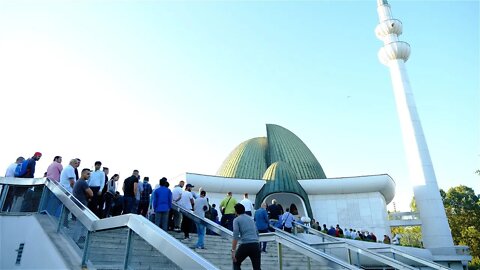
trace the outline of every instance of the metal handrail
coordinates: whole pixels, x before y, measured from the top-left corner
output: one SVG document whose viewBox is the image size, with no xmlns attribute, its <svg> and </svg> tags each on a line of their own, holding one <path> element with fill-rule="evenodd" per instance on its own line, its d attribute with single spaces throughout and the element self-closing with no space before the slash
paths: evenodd
<svg viewBox="0 0 480 270">
<path fill-rule="evenodd" d="M 0 184 L 7 185 L 17 185 L 21 186 L 42 185 L 46 186 L 59 200 L 82 224 L 90 233 L 97 231 L 107 230 L 122 227 L 127 227 L 137 234 L 161 253 L 165 255 L 183 269 L 218 269 L 218 268 L 164 231 L 159 228 L 143 217 L 131 214 L 103 219 L 98 219 L 88 208 L 76 203 L 76 199 L 71 193 L 67 191 L 58 183 L 44 178 L 35 178 L 25 179 L 0 177 Z M 179 253 L 182 255 L 180 260 L 175 261 L 172 259 L 178 257 Z M 86 253 L 87 249 L 86 247 L 83 252 Z"/>
<path fill-rule="evenodd" d="M 384 252 L 390 252 L 394 254 L 419 263 L 425 266 L 435 269 L 442 269 L 446 270 L 451 268 L 447 267 L 437 263 L 415 256 L 401 251 L 393 247 L 379 247 L 377 248 L 371 248 L 369 249 L 380 250 L 385 250 Z M 384 253 L 381 251 L 377 251 L 375 252 L 380 252 Z"/>
<path fill-rule="evenodd" d="M 340 266 L 347 269 L 360 269 L 357 267 L 347 263 L 339 259 L 303 243 L 295 238 L 289 237 L 286 233 L 275 231 L 276 232 L 262 233 L 259 234 L 259 242 L 265 242 L 274 241 L 283 244 L 288 247 L 293 249 L 301 254 L 317 261 L 327 260 Z M 197 215 L 192 211 L 184 208 L 175 203 L 172 203 L 172 209 L 181 213 L 195 222 L 198 222 L 205 226 L 209 229 L 223 237 L 229 239 L 233 239 L 233 232 L 222 226 L 206 218 L 203 218 Z"/>
<path fill-rule="evenodd" d="M 298 226 L 303 228 L 304 230 L 308 230 L 308 233 L 329 239 L 333 242 L 339 243 L 343 243 L 347 249 L 355 252 L 360 253 L 365 256 L 380 263 L 390 266 L 396 269 L 416 269 L 416 268 L 406 264 L 398 261 L 389 257 L 361 247 L 356 245 L 339 239 L 326 234 L 322 232 L 312 228 L 304 225 L 297 222 L 293 222 L 294 226 Z M 426 266 L 430 267 L 430 264 L 422 263 L 426 260 L 418 260 L 417 262 Z M 436 269 L 445 269 L 445 267 L 440 268 L 433 268 Z"/>
<path fill-rule="evenodd" d="M 419 212 L 392 212 L 388 214 L 389 221 L 390 220 L 419 220 L 420 218 L 420 216 Z"/>
</svg>

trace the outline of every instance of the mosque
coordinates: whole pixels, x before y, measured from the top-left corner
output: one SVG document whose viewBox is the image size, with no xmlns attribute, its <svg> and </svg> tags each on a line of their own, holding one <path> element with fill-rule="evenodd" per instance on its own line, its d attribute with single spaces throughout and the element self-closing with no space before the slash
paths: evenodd
<svg viewBox="0 0 480 270">
<path fill-rule="evenodd" d="M 263 202 L 269 202 L 274 198 L 285 207 L 294 203 L 297 207 L 299 216 L 309 216 L 328 226 L 340 224 L 342 228 L 352 228 L 373 232 L 377 235 L 390 235 L 390 228 L 387 216 L 386 205 L 392 201 L 395 193 L 395 184 L 392 178 L 386 174 L 339 178 L 327 178 L 320 164 L 310 150 L 295 134 L 280 126 L 267 124 L 267 137 L 253 138 L 242 143 L 232 151 L 220 168 L 216 176 L 203 175 L 187 173 L 186 179 L 189 183 L 206 189 L 212 202 L 218 204 L 227 192 L 231 191 L 237 199 L 241 199 L 243 193 L 247 192 L 257 208 Z M 416 106 L 405 63 L 410 57 L 410 45 L 398 38 L 403 32 L 403 23 L 393 17 L 388 0 L 377 0 L 377 11 L 379 23 L 375 29 L 375 35 L 384 43 L 378 52 L 379 61 L 389 69 L 400 123 L 408 167 L 421 223 L 423 245 L 433 253 L 440 260 L 447 260 L 446 256 L 450 256 L 456 253 L 452 237 L 423 130 Z"/>
<path fill-rule="evenodd" d="M 285 208 L 295 205 L 298 211 L 297 217 L 307 216 L 329 226 L 339 224 L 344 228 L 350 228 L 364 230 L 380 235 L 390 234 L 386 205 L 392 201 L 395 193 L 395 184 L 392 178 L 386 174 L 336 178 L 327 178 L 321 165 L 305 143 L 293 133 L 284 127 L 272 124 L 266 124 L 267 137 L 252 138 L 241 143 L 231 152 L 220 167 L 216 175 L 206 175 L 187 173 L 186 180 L 197 188 L 201 187 L 207 191 L 210 202 L 218 205 L 228 192 L 232 192 L 234 198 L 240 201 L 245 193 L 249 193 L 249 198 L 257 208 L 264 202 L 269 204 L 274 199 Z"/>
</svg>

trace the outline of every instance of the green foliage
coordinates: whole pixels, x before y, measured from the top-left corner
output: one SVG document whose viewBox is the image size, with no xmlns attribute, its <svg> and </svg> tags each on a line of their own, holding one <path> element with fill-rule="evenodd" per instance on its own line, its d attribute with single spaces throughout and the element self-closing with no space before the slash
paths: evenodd
<svg viewBox="0 0 480 270">
<path fill-rule="evenodd" d="M 456 187 L 450 188 L 446 193 L 441 189 L 441 194 L 451 230 L 452 236 L 455 244 L 460 245 L 465 245 L 470 247 L 471 254 L 473 258 L 470 266 L 473 268 L 480 266 L 480 204 L 479 197 L 477 196 L 472 188 L 461 185 Z"/>
<path fill-rule="evenodd" d="M 455 244 L 469 246 L 473 258 L 469 265 L 469 269 L 480 269 L 480 196 L 475 194 L 474 189 L 461 185 L 456 187 L 451 188 L 446 192 L 440 189 L 440 194 L 442 198 L 449 223 L 453 239 Z M 400 227 L 392 229 L 393 234 L 398 233 L 403 235 L 399 245 L 408 246 L 420 247 L 422 237 L 420 227 Z M 410 205 L 411 211 L 415 212 L 417 209 L 415 198 L 412 198 Z M 480 175 L 480 169 L 475 172 Z"/>
<path fill-rule="evenodd" d="M 421 227 L 419 226 L 408 226 L 406 227 L 398 227 L 392 228 L 392 235 L 399 234 L 401 235 L 400 244 L 402 246 L 418 247 L 422 248 L 422 243 L 421 238 L 422 240 Z"/>
<path fill-rule="evenodd" d="M 417 207 L 415 197 L 413 197 L 410 203 L 410 208 L 412 212 L 416 212 L 417 211 Z"/>
</svg>

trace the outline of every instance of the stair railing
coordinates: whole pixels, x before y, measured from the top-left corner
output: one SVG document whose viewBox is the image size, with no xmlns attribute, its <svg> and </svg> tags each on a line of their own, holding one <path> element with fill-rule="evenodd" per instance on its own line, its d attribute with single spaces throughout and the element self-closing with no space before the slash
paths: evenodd
<svg viewBox="0 0 480 270">
<path fill-rule="evenodd" d="M 36 207 L 38 212 L 48 213 L 50 216 L 58 218 L 58 231 L 63 227 L 68 227 L 68 220 L 75 220 L 77 225 L 81 226 L 80 230 L 86 230 L 86 234 L 83 239 L 78 240 L 76 243 L 83 250 L 82 257 L 82 267 L 87 267 L 90 242 L 91 235 L 96 232 L 118 228 L 127 227 L 129 239 L 134 232 L 151 245 L 157 250 L 183 269 L 218 269 L 218 268 L 173 237 L 143 217 L 138 215 L 129 214 L 103 219 L 98 219 L 88 208 L 83 205 L 69 192 L 58 183 L 47 179 L 31 178 L 33 179 L 13 178 L 8 178 L 0 177 L 0 210 L 2 210 L 7 200 L 9 188 L 16 186 L 44 186 L 40 202 Z M 131 247 L 129 245 L 131 241 L 127 241 L 126 251 L 124 258 L 124 269 L 130 269 L 128 262 L 130 256 L 129 252 Z M 58 199 L 60 205 L 52 205 L 51 202 Z M 82 238 L 84 235 L 76 235 Z M 78 229 L 74 233 L 78 233 Z"/>
<path fill-rule="evenodd" d="M 396 254 L 400 257 L 413 261 L 422 267 L 426 267 L 439 270 L 447 270 L 451 268 L 449 268 L 437 263 L 421 258 L 402 252 L 392 248 L 391 247 L 389 251 L 393 254 L 393 258 L 384 255 L 374 251 L 370 249 L 363 248 L 359 246 L 346 241 L 344 241 L 340 238 L 334 237 L 300 223 L 294 222 L 295 229 L 294 232 L 296 233 L 298 228 L 302 228 L 304 231 L 306 233 L 318 236 L 325 242 L 332 244 L 334 243 L 343 244 L 347 250 L 348 254 L 348 258 L 351 258 L 351 253 L 357 254 L 357 261 L 361 260 L 359 254 L 383 264 L 387 265 L 396 269 L 417 269 L 417 268 L 406 264 L 397 260 L 398 258 L 394 255 Z M 319 247 L 323 244 L 318 244 Z"/>
<path fill-rule="evenodd" d="M 337 258 L 305 244 L 298 240 L 287 236 L 282 232 L 272 232 L 268 233 L 263 233 L 259 234 L 259 242 L 276 242 L 278 246 L 278 251 L 279 269 L 281 270 L 283 267 L 282 259 L 283 261 L 282 245 L 290 248 L 305 256 L 310 260 L 312 259 L 318 261 L 323 262 L 327 261 L 330 266 L 336 269 L 360 269 L 357 267 L 347 263 Z M 222 237 L 228 239 L 233 239 L 233 232 L 226 228 L 206 218 L 203 218 L 195 214 L 192 210 L 188 210 L 175 203 L 172 204 L 172 209 L 181 213 L 195 222 L 200 223 L 215 233 L 219 234 Z"/>
</svg>

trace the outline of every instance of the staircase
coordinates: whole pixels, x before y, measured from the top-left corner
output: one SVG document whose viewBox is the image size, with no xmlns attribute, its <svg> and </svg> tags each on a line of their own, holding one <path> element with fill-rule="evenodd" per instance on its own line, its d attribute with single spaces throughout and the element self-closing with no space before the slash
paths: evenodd
<svg viewBox="0 0 480 270">
<path fill-rule="evenodd" d="M 196 249 L 195 251 L 197 252 L 203 257 L 221 269 L 232 269 L 231 248 L 231 240 L 226 239 L 219 236 L 211 235 L 205 235 L 205 245 L 206 249 Z M 282 246 L 282 251 L 283 269 L 288 270 L 303 270 L 308 269 L 308 258 L 305 256 L 287 247 Z M 262 269 L 280 269 L 278 255 L 278 245 L 274 242 L 267 242 L 267 253 L 261 253 L 261 265 Z M 171 234 L 176 238 L 188 246 L 194 249 L 197 239 L 196 234 L 191 234 L 192 239 L 188 240 L 183 240 L 183 233 L 176 233 L 172 232 Z M 323 266 L 321 262 L 311 260 L 311 265 L 312 269 L 330 269 L 326 262 Z M 252 269 L 252 265 L 248 257 L 242 264 L 242 268 L 248 269 Z"/>
<path fill-rule="evenodd" d="M 197 240 L 196 234 L 192 234 L 192 239 L 183 241 L 183 233 L 165 232 L 141 216 L 131 214 L 100 220 L 80 204 L 56 182 L 43 179 L 24 179 L 26 185 L 44 185 L 42 195 L 34 211 L 49 215 L 50 222 L 41 222 L 42 226 L 50 227 L 49 234 L 61 239 L 72 249 L 72 254 L 82 257 L 81 261 L 73 263 L 92 269 L 110 270 L 125 269 L 228 269 L 232 269 L 231 252 L 231 244 L 232 232 L 209 221 L 201 218 L 186 210 L 174 205 L 174 210 L 181 211 L 183 215 L 203 224 L 223 236 L 205 235 L 205 249 L 192 250 Z M 420 269 L 432 269 L 445 270 L 449 268 L 391 248 L 386 251 L 380 250 L 384 255 L 371 251 L 369 247 L 361 247 L 352 242 L 340 240 L 308 228 L 310 234 L 291 235 L 282 231 L 261 235 L 262 239 L 268 241 L 267 248 L 268 253 L 262 253 L 261 259 L 262 269 L 357 269 L 359 265 L 363 268 L 388 269 L 392 268 L 405 270 Z M 11 185 L 18 185 L 18 181 L 0 177 L 0 210 Z M 242 263 L 245 269 L 251 269 L 251 263 L 249 258 Z M 65 250 L 65 244 L 56 247 L 60 250 Z M 184 244 L 179 244 L 175 238 Z"/>
<path fill-rule="evenodd" d="M 126 250 L 128 229 L 126 228 L 121 228 L 105 231 L 95 232 L 91 234 L 89 252 L 89 258 L 94 268 L 101 270 L 114 270 L 123 269 Z M 170 260 L 161 254 L 149 244 L 133 233 L 132 236 L 132 243 L 131 258 L 127 265 L 133 269 L 181 269 Z M 215 235 L 205 235 L 205 245 L 206 249 L 195 249 L 198 254 L 206 259 L 216 266 L 221 269 L 232 269 L 231 251 L 231 241 Z M 289 248 L 282 246 L 283 269 L 288 270 L 301 270 L 308 269 L 308 259 L 304 256 Z M 278 250 L 278 246 L 274 241 L 267 244 L 267 253 L 261 253 L 261 263 L 262 269 L 270 270 L 279 269 Z M 183 240 L 183 233 L 168 232 L 173 236 L 189 247 L 194 249 L 197 240 L 196 234 L 190 234 L 192 238 L 189 240 Z M 312 269 L 332 269 L 335 267 L 329 267 L 327 262 L 323 263 L 311 260 L 310 264 Z M 242 268 L 247 269 L 252 269 L 250 260 L 247 258 L 242 264 Z"/>
<path fill-rule="evenodd" d="M 95 268 L 101 270 L 113 270 L 124 269 L 124 258 L 125 258 L 128 235 L 128 228 L 119 228 L 110 230 L 97 232 L 91 234 L 89 250 L 89 259 Z M 133 269 L 145 270 L 152 269 L 171 269 L 173 270 L 182 269 L 133 232 L 131 241 L 130 260 L 127 265 Z"/>
</svg>

